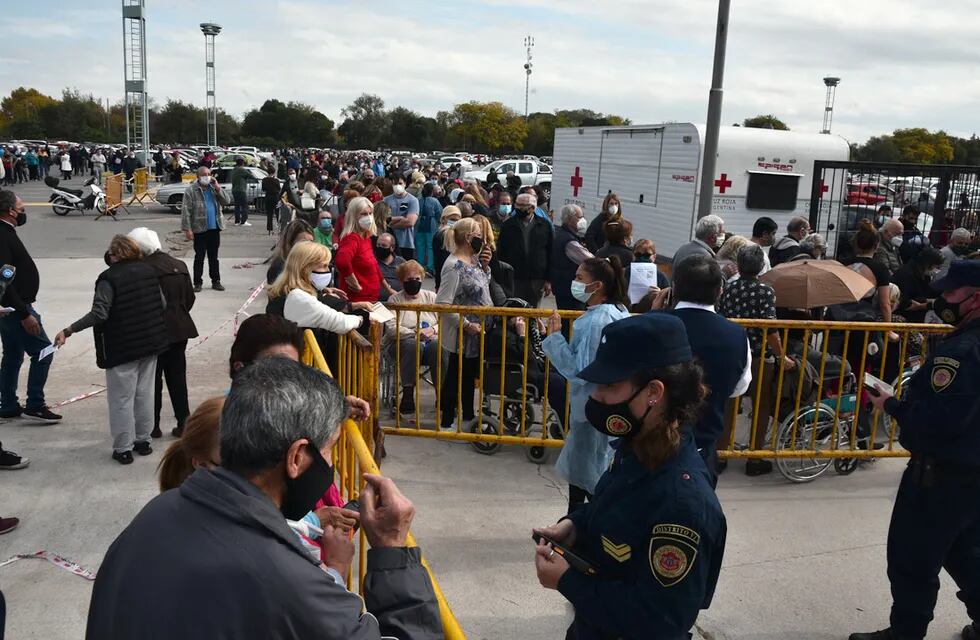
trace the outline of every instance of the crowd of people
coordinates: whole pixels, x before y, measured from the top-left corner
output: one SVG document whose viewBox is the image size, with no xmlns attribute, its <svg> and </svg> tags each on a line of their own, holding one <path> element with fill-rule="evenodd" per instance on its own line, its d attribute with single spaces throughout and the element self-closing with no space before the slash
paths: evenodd
<svg viewBox="0 0 980 640">
<path fill-rule="evenodd" d="M 131 182 L 136 169 L 145 166 L 132 149 L 94 145 L 52 145 L 6 146 L 0 145 L 0 187 L 45 180 L 48 175 L 67 181 L 77 178 L 87 179 L 90 175 L 100 182 L 105 173 L 122 174 Z"/>
</svg>

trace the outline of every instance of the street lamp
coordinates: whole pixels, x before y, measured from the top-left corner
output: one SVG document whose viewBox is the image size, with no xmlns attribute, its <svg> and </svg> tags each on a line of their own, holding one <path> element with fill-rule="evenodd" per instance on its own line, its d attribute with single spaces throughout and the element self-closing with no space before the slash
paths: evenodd
<svg viewBox="0 0 980 640">
<path fill-rule="evenodd" d="M 207 126 L 207 145 L 213 147 L 217 146 L 217 110 L 215 96 L 215 38 L 221 31 L 222 27 L 214 23 L 201 23 L 200 28 L 205 37 L 206 51 L 206 104 Z"/>
<path fill-rule="evenodd" d="M 525 103 L 525 121 L 528 121 L 529 111 L 529 81 L 533 66 L 532 61 L 532 49 L 534 45 L 534 40 L 533 36 L 529 35 L 524 38 L 524 45 L 526 48 L 526 61 L 524 65 L 526 76 Z"/>
<path fill-rule="evenodd" d="M 836 95 L 836 89 L 839 84 L 841 79 L 838 77 L 825 77 L 823 81 L 826 87 L 826 94 L 822 134 L 830 134 L 833 117 L 833 112 Z"/>
</svg>

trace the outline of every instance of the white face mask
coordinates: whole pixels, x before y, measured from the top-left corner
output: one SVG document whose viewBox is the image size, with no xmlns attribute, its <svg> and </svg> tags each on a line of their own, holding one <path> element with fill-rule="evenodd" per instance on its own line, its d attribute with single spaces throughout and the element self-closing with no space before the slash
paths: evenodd
<svg viewBox="0 0 980 640">
<path fill-rule="evenodd" d="M 297 178 L 296 175 L 293 174 L 289 174 L 289 181 L 292 182 L 297 182 Z"/>
<path fill-rule="evenodd" d="M 618 214 L 619 210 L 619 206 L 616 204 L 611 204 L 608 209 L 609 214 L 613 216 Z"/>
<path fill-rule="evenodd" d="M 358 224 L 361 229 L 366 231 L 370 229 L 374 222 L 374 218 L 370 215 L 366 215 L 358 218 Z"/>
<path fill-rule="evenodd" d="M 332 275 L 330 272 L 319 272 L 313 271 L 310 276 L 310 281 L 312 285 L 317 291 L 321 291 L 330 286 Z"/>
<path fill-rule="evenodd" d="M 897 248 L 902 246 L 903 242 L 903 236 L 899 235 L 898 236 L 892 237 L 890 241 L 890 242 L 893 246 Z"/>
<path fill-rule="evenodd" d="M 406 193 L 406 186 L 398 184 L 393 187 L 393 191 L 395 195 L 401 197 Z"/>
<path fill-rule="evenodd" d="M 211 179 L 209 176 L 201 176 L 199 177 L 198 178 L 198 182 L 203 189 L 203 187 L 207 187 L 210 185 Z"/>
<path fill-rule="evenodd" d="M 579 235 L 584 235 L 587 230 L 588 226 L 588 222 L 584 218 L 580 218 L 576 224 L 576 229 Z"/>
</svg>

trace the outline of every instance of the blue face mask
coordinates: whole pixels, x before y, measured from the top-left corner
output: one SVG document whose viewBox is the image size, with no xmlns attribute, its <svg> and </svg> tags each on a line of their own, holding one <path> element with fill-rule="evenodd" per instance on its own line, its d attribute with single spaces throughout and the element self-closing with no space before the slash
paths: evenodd
<svg viewBox="0 0 980 640">
<path fill-rule="evenodd" d="M 576 280 L 570 283 L 571 295 L 577 300 L 586 304 L 595 292 L 589 292 L 587 289 L 589 285 L 585 283 Z"/>
<path fill-rule="evenodd" d="M 319 227 L 323 230 L 328 230 L 332 229 L 332 223 L 331 219 L 320 219 L 319 222 Z"/>
<path fill-rule="evenodd" d="M 500 214 L 505 215 L 510 215 L 512 210 L 512 205 L 508 204 L 501 204 L 499 207 Z"/>
</svg>

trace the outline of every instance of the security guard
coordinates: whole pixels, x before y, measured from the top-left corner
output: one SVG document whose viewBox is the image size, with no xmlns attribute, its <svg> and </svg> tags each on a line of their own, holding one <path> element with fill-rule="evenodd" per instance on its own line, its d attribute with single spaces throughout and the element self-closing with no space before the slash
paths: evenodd
<svg viewBox="0 0 980 640">
<path fill-rule="evenodd" d="M 658 313 L 626 318 L 606 326 L 594 361 L 577 376 L 597 385 L 584 409 L 591 426 L 616 438 L 613 463 L 598 482 L 594 500 L 551 527 L 535 531 L 561 546 L 553 547 L 543 539 L 537 545 L 535 560 L 539 580 L 544 587 L 559 590 L 574 606 L 575 618 L 565 637 L 569 640 L 644 639 L 687 639 L 700 610 L 709 607 L 719 574 L 726 537 L 726 521 L 710 482 L 708 471 L 695 446 L 690 428 L 705 397 L 701 368 L 694 363 L 684 324 L 671 314 Z M 566 547 L 589 565 L 571 568 L 563 554 Z"/>
<path fill-rule="evenodd" d="M 964 640 L 980 639 L 980 441 L 980 260 L 953 262 L 946 276 L 932 285 L 944 294 L 936 303 L 936 311 L 943 320 L 958 327 L 940 342 L 925 365 L 913 376 L 907 395 L 900 400 L 883 391 L 871 400 L 876 407 L 898 420 L 901 444 L 913 454 L 900 484 L 890 524 L 887 548 L 888 575 L 893 599 L 889 628 L 879 632 L 851 634 L 850 640 L 923 640 L 933 613 L 939 588 L 939 572 L 943 567 L 959 586 L 958 598 L 965 603 L 972 623 L 961 632 Z"/>
</svg>

